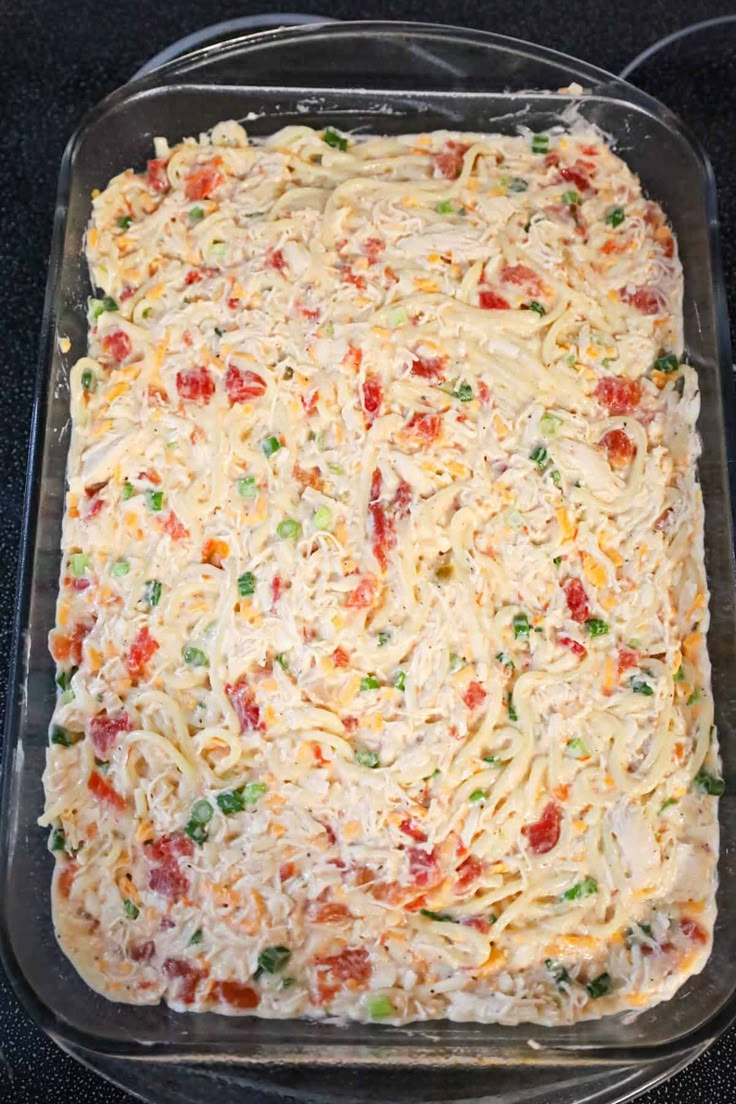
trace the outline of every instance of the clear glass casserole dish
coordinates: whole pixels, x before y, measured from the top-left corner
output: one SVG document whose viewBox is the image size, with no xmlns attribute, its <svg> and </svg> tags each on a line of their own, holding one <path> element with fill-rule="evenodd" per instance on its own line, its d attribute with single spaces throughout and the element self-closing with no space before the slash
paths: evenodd
<svg viewBox="0 0 736 1104">
<path fill-rule="evenodd" d="M 208 129 L 220 119 L 237 118 L 257 137 L 292 122 L 386 133 L 446 128 L 513 132 L 520 123 L 539 131 L 564 120 L 574 100 L 578 113 L 601 128 L 673 221 L 685 272 L 685 335 L 688 358 L 699 370 L 703 406 L 699 426 L 704 445 L 700 468 L 706 511 L 706 555 L 713 610 L 709 639 L 718 726 L 727 783 L 736 778 L 736 690 L 733 681 L 736 629 L 729 464 L 733 402 L 728 323 L 719 266 L 714 184 L 708 162 L 676 118 L 660 104 L 603 72 L 541 48 L 478 32 L 427 25 L 363 23 L 271 32 L 200 50 L 116 91 L 92 112 L 69 143 L 61 169 L 31 441 L 14 656 L 6 724 L 2 820 L 0 941 L 5 968 L 30 1013 L 59 1041 L 100 1054 L 167 1060 L 356 1065 L 489 1066 L 543 1066 L 642 1063 L 673 1057 L 714 1038 L 736 1014 L 736 804 L 728 789 L 720 805 L 722 839 L 718 918 L 713 955 L 703 973 L 689 981 L 675 998 L 629 1021 L 613 1018 L 561 1028 L 508 1027 L 438 1022 L 401 1027 L 184 1015 L 165 1008 L 112 1004 L 86 987 L 55 943 L 49 907 L 50 863 L 45 832 L 35 825 L 43 803 L 41 778 L 54 690 L 54 669 L 46 639 L 54 620 L 68 433 L 68 368 L 85 349 L 88 278 L 83 248 L 91 191 L 127 166 L 143 166 L 156 134 L 175 139 Z M 558 92 L 575 80 L 586 88 L 580 97 Z M 70 340 L 69 352 L 59 350 L 62 335 Z"/>
</svg>

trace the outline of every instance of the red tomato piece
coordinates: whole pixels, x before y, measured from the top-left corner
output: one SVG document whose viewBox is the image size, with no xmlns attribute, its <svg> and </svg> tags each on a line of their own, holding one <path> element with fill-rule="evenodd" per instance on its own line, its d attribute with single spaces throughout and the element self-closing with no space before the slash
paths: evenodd
<svg viewBox="0 0 736 1104">
<path fill-rule="evenodd" d="M 265 260 L 267 266 L 274 269 L 283 275 L 286 271 L 286 261 L 281 249 L 276 250 L 269 248 L 266 252 Z"/>
<path fill-rule="evenodd" d="M 385 245 L 380 239 L 372 237 L 366 240 L 364 247 L 365 254 L 371 264 L 375 264 L 385 249 Z"/>
<path fill-rule="evenodd" d="M 399 825 L 399 830 L 417 842 L 426 842 L 427 838 L 426 834 L 416 822 L 410 818 L 405 818 Z"/>
<path fill-rule="evenodd" d="M 173 511 L 169 511 L 163 520 L 162 525 L 164 531 L 174 540 L 182 539 L 189 536 L 189 530 L 180 521 Z"/>
<path fill-rule="evenodd" d="M 121 733 L 130 731 L 132 727 L 130 719 L 125 711 L 114 717 L 110 717 L 106 712 L 102 712 L 91 719 L 89 726 L 89 735 L 92 742 L 101 757 L 105 757 L 116 742 Z"/>
<path fill-rule="evenodd" d="M 273 578 L 271 583 L 272 605 L 272 610 L 274 610 L 278 603 L 282 595 L 284 588 L 284 581 L 280 575 L 276 574 Z"/>
<path fill-rule="evenodd" d="M 209 197 L 219 187 L 224 183 L 225 177 L 211 163 L 193 172 L 186 180 L 184 184 L 184 194 L 190 201 L 201 200 Z"/>
<path fill-rule="evenodd" d="M 183 959 L 167 958 L 163 964 L 163 972 L 174 984 L 174 998 L 185 1004 L 190 1004 L 194 1001 L 197 987 L 200 981 L 207 976 L 206 971 L 191 961 Z"/>
<path fill-rule="evenodd" d="M 265 380 L 258 374 L 248 369 L 242 370 L 235 365 L 230 364 L 227 369 L 225 379 L 225 388 L 231 405 L 237 402 L 243 402 L 260 397 L 265 393 L 267 385 Z"/>
<path fill-rule="evenodd" d="M 534 270 L 528 266 L 521 264 L 511 266 L 505 265 L 500 272 L 500 277 L 502 282 L 523 287 L 535 293 L 541 293 L 542 287 L 542 282 L 540 278 Z"/>
<path fill-rule="evenodd" d="M 490 401 L 491 396 L 491 392 L 487 385 L 481 380 L 478 385 L 478 396 L 481 403 L 485 405 Z"/>
<path fill-rule="evenodd" d="M 484 868 L 483 863 L 476 857 L 471 855 L 462 862 L 457 870 L 458 877 L 456 885 L 457 889 L 462 891 L 466 889 L 482 875 Z"/>
<path fill-rule="evenodd" d="M 353 918 L 352 914 L 344 904 L 332 901 L 325 901 L 323 902 L 313 901 L 307 907 L 305 915 L 307 920 L 312 923 L 341 923 Z"/>
<path fill-rule="evenodd" d="M 594 391 L 594 397 L 614 415 L 630 414 L 639 403 L 641 398 L 641 386 L 638 380 L 631 380 L 620 377 L 605 377 L 598 382 Z"/>
<path fill-rule="evenodd" d="M 96 771 L 92 771 L 87 784 L 88 788 L 98 800 L 105 801 L 115 809 L 121 811 L 126 808 L 126 801 L 102 775 Z"/>
<path fill-rule="evenodd" d="M 663 296 L 656 288 L 645 286 L 636 289 L 631 292 L 625 287 L 619 290 L 619 294 L 622 300 L 633 307 L 644 315 L 656 315 L 662 313 Z"/>
<path fill-rule="evenodd" d="M 380 409 L 383 395 L 383 391 L 380 380 L 375 375 L 369 374 L 362 386 L 363 405 L 365 414 L 366 426 L 372 425 Z"/>
<path fill-rule="evenodd" d="M 79 578 L 73 578 L 66 575 L 63 579 L 63 586 L 67 587 L 79 592 L 88 589 L 91 585 L 91 580 L 85 577 Z"/>
<path fill-rule="evenodd" d="M 150 961 L 153 957 L 155 953 L 155 943 L 152 939 L 145 942 L 132 945 L 128 953 L 129 957 L 132 961 L 145 963 Z"/>
<path fill-rule="evenodd" d="M 409 868 L 412 884 L 418 888 L 427 888 L 434 887 L 442 881 L 442 874 L 435 848 L 429 851 L 417 847 L 413 847 L 408 850 L 409 862 Z"/>
<path fill-rule="evenodd" d="M 578 623 L 582 623 L 589 619 L 590 612 L 587 595 L 579 578 L 571 578 L 563 586 L 571 618 Z"/>
<path fill-rule="evenodd" d="M 372 970 L 367 949 L 362 948 L 347 948 L 339 954 L 328 956 L 317 956 L 314 961 L 316 966 L 323 967 L 338 981 L 351 981 L 361 984 L 367 983 L 371 976 Z"/>
<path fill-rule="evenodd" d="M 484 917 L 479 916 L 477 917 L 466 917 L 461 922 L 467 926 L 479 931 L 483 934 L 487 934 L 490 930 L 490 922 Z"/>
<path fill-rule="evenodd" d="M 528 838 L 530 851 L 535 854 L 545 854 L 555 847 L 559 840 L 562 812 L 559 806 L 554 802 L 550 801 L 545 807 L 539 820 L 523 827 L 521 832 Z"/>
<path fill-rule="evenodd" d="M 440 434 L 442 426 L 442 417 L 438 414 L 434 414 L 414 413 L 407 424 L 407 429 L 411 430 L 424 440 L 425 444 L 429 444 L 436 440 Z"/>
<path fill-rule="evenodd" d="M 254 691 L 249 685 L 245 675 L 241 675 L 234 684 L 225 684 L 225 691 L 236 714 L 240 723 L 241 733 L 249 731 L 263 731 L 264 727 L 260 715 L 260 709 Z"/>
<path fill-rule="evenodd" d="M 132 351 L 132 343 L 129 335 L 120 329 L 111 333 L 106 333 L 102 340 L 102 347 L 103 353 L 109 356 L 118 363 L 122 362 L 130 356 Z"/>
<path fill-rule="evenodd" d="M 639 656 L 637 652 L 631 649 L 624 647 L 619 647 L 618 652 L 617 670 L 619 679 L 625 671 L 638 665 L 639 660 Z"/>
<path fill-rule="evenodd" d="M 380 502 L 372 501 L 368 507 L 371 524 L 372 538 L 371 545 L 373 553 L 382 571 L 386 572 L 388 565 L 388 552 L 396 545 L 396 537 L 393 527 L 392 519 L 387 515 L 385 508 Z"/>
<path fill-rule="evenodd" d="M 688 917 L 682 917 L 679 922 L 680 929 L 683 935 L 690 940 L 705 945 L 707 942 L 707 934 L 700 924 Z"/>
<path fill-rule="evenodd" d="M 126 657 L 126 666 L 131 677 L 135 678 L 141 675 L 147 663 L 159 648 L 159 643 L 151 636 L 147 627 L 143 627 L 137 635 Z"/>
<path fill-rule="evenodd" d="M 243 983 L 231 980 L 216 981 L 209 992 L 213 1000 L 220 1001 L 239 1009 L 249 1009 L 256 1008 L 260 1001 L 260 995 L 251 987 Z"/>
<path fill-rule="evenodd" d="M 101 497 L 97 496 L 92 501 L 84 516 L 85 521 L 93 518 L 99 514 L 103 508 L 105 504 L 104 500 Z"/>
<path fill-rule="evenodd" d="M 184 857 L 192 857 L 194 853 L 194 842 L 182 832 L 174 832 L 161 837 L 146 848 L 148 856 L 157 863 L 170 863 Z"/>
<path fill-rule="evenodd" d="M 350 665 L 350 660 L 348 655 L 343 648 L 337 647 L 332 654 L 332 661 L 336 668 L 348 668 Z"/>
<path fill-rule="evenodd" d="M 492 310 L 510 309 L 510 305 L 504 297 L 492 290 L 484 289 L 479 292 L 479 305 L 481 309 Z"/>
<path fill-rule="evenodd" d="M 441 382 L 445 379 L 444 370 L 447 357 L 426 357 L 417 356 L 413 362 L 410 372 L 411 375 L 433 381 Z"/>
<path fill-rule="evenodd" d="M 469 710 L 473 710 L 477 709 L 485 699 L 487 695 L 481 684 L 474 680 L 468 686 L 465 692 L 462 696 L 463 701 Z"/>
<path fill-rule="evenodd" d="M 412 497 L 412 492 L 410 484 L 401 477 L 398 484 L 392 500 L 392 505 L 397 517 L 402 518 L 407 516 L 411 505 Z"/>
<path fill-rule="evenodd" d="M 350 608 L 367 608 L 372 604 L 375 598 L 376 586 L 376 579 L 372 576 L 364 576 L 356 588 L 348 596 L 346 600 L 346 606 Z"/>
<path fill-rule="evenodd" d="M 459 143 L 453 140 L 449 140 L 441 151 L 433 155 L 434 162 L 441 175 L 447 179 L 453 180 L 459 176 L 462 170 L 464 155 L 470 147 L 466 144 Z"/>
<path fill-rule="evenodd" d="M 634 444 L 627 434 L 619 427 L 606 432 L 598 443 L 606 450 L 611 466 L 621 468 L 628 466 L 634 457 L 636 450 Z"/>
<path fill-rule="evenodd" d="M 566 182 L 573 184 L 578 191 L 584 193 L 591 190 L 591 183 L 587 175 L 578 167 L 579 163 L 576 161 L 576 165 L 571 167 L 565 166 L 561 167 L 559 171 L 562 179 Z"/>
<path fill-rule="evenodd" d="M 559 635 L 557 638 L 559 644 L 572 652 L 577 657 L 582 659 L 587 656 L 587 649 L 579 642 L 565 635 Z"/>
<path fill-rule="evenodd" d="M 167 162 L 163 160 L 155 159 L 148 161 L 147 166 L 146 182 L 153 191 L 160 193 L 166 193 L 170 188 L 170 183 L 166 169 Z"/>
<path fill-rule="evenodd" d="M 177 390 L 182 399 L 200 404 L 207 405 L 215 393 L 215 381 L 209 371 L 204 365 L 189 369 L 183 369 L 177 372 L 176 381 Z"/>
</svg>

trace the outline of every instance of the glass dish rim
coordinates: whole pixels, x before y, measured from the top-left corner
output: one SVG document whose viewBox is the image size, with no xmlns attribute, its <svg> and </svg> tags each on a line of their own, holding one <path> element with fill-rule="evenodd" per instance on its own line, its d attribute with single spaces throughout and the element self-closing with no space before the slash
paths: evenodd
<svg viewBox="0 0 736 1104">
<path fill-rule="evenodd" d="M 715 181 L 711 164 L 697 137 L 668 107 L 619 77 L 569 55 L 513 37 L 437 23 L 375 20 L 312 24 L 246 34 L 187 53 L 114 90 L 87 112 L 67 143 L 60 167 L 33 399 L 17 581 L 17 600 L 13 628 L 3 749 L 0 839 L 7 836 L 12 815 L 9 801 L 12 771 L 19 734 L 17 719 L 23 691 L 24 635 L 27 628 L 40 489 L 40 475 L 46 446 L 45 419 L 48 387 L 56 325 L 55 301 L 58 290 L 68 207 L 73 181 L 74 154 L 91 126 L 122 102 L 162 89 L 193 86 L 192 71 L 201 63 L 225 57 L 249 46 L 315 35 L 420 33 L 445 39 L 449 36 L 568 67 L 573 78 L 604 85 L 596 94 L 615 103 L 618 91 L 627 105 L 648 114 L 675 130 L 692 151 L 703 177 L 709 249 L 712 265 L 712 300 L 716 318 L 715 341 L 719 365 L 730 362 L 727 304 L 719 241 Z M 201 1057 L 202 1046 L 189 1050 L 182 1042 L 150 1044 L 132 1040 L 127 1046 L 94 1036 L 63 1022 L 51 1006 L 40 999 L 26 980 L 12 950 L 4 910 L 0 908 L 0 960 L 21 1004 L 45 1031 L 75 1047 L 137 1059 Z M 646 1062 L 680 1054 L 699 1044 L 712 1042 L 736 1017 L 736 986 L 727 1000 L 701 1025 L 667 1042 L 636 1047 L 637 1061 Z M 579 1064 L 632 1062 L 632 1047 L 596 1045 L 550 1046 L 547 1051 L 560 1064 L 573 1061 Z M 379 1064 L 402 1053 L 387 1038 L 362 1049 L 383 1051 L 380 1059 L 354 1053 L 362 1044 L 342 1043 L 354 1048 L 346 1064 Z M 341 1042 L 332 1043 L 332 1058 L 309 1055 L 312 1044 L 292 1045 L 296 1055 L 279 1054 L 279 1061 L 307 1064 L 340 1060 Z M 719 370 L 728 457 L 733 456 L 731 419 L 725 393 L 733 394 L 731 381 Z M 7 848 L 0 848 L 0 884 L 8 884 Z M 530 89 L 509 94 L 515 96 L 552 94 L 548 90 Z M 264 1059 L 246 1055 L 229 1055 L 230 1060 L 256 1063 Z M 451 1044 L 456 1055 L 472 1050 L 472 1043 Z M 475 1061 L 492 1065 L 500 1060 L 490 1054 Z M 216 1059 L 217 1047 L 210 1042 L 205 1052 Z M 733 489 L 729 497 L 729 519 L 733 510 Z M 425 1065 L 443 1062 L 438 1054 Z"/>
</svg>

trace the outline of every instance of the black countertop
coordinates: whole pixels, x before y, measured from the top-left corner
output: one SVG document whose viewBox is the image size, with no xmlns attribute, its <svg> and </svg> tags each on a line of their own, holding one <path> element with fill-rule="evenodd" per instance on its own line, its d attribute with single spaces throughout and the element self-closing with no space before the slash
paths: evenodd
<svg viewBox="0 0 736 1104">
<path fill-rule="evenodd" d="M 303 0 L 273 4 L 232 0 L 170 0 L 165 4 L 125 0 L 109 5 L 96 0 L 21 0 L 13 6 L 8 0 L 0 6 L 0 99 L 3 123 L 0 151 L 0 301 L 3 305 L 0 358 L 0 468 L 5 474 L 0 485 L 0 710 L 5 696 L 32 394 L 58 169 L 66 141 L 85 112 L 169 43 L 212 23 L 265 10 L 314 12 L 339 18 L 402 18 L 465 25 L 536 41 L 617 72 L 649 45 L 687 25 L 734 13 L 733 4 L 694 0 L 620 0 L 614 5 L 587 0 L 494 0 L 493 5 L 462 0 L 406 0 L 402 2 Z M 654 54 L 630 78 L 679 113 L 700 137 L 712 160 L 718 181 L 724 266 L 732 319 L 736 321 L 736 191 L 730 169 L 736 162 L 736 21 L 696 33 Z M 27 1018 L 0 974 L 0 1099 L 8 1104 L 41 1104 L 62 1099 L 68 1104 L 116 1104 L 133 1099 L 60 1052 Z M 649 1104 L 712 1104 L 736 1100 L 736 1088 L 731 1072 L 736 1054 L 736 1027 L 684 1072 L 643 1098 Z"/>
</svg>

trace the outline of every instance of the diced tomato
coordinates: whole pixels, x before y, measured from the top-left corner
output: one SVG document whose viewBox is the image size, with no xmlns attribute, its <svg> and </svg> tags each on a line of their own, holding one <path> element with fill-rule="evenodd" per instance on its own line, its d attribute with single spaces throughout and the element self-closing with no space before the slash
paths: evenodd
<svg viewBox="0 0 736 1104">
<path fill-rule="evenodd" d="M 365 276 L 364 276 L 349 269 L 343 272 L 343 280 L 355 286 L 360 290 L 366 289 L 367 284 Z"/>
<path fill-rule="evenodd" d="M 654 522 L 653 526 L 654 530 L 660 532 L 668 529 L 673 517 L 673 511 L 671 507 L 663 511 Z"/>
<path fill-rule="evenodd" d="M 135 292 L 137 288 L 133 286 L 126 286 L 121 292 L 119 296 L 119 301 L 123 302 L 130 298 Z"/>
<path fill-rule="evenodd" d="M 625 287 L 620 289 L 619 294 L 622 301 L 632 306 L 641 313 L 645 315 L 656 315 L 662 313 L 662 296 L 655 288 L 645 286 L 636 289 L 631 292 Z"/>
<path fill-rule="evenodd" d="M 637 666 L 640 657 L 636 651 L 625 647 L 619 647 L 618 652 L 617 673 L 620 678 L 627 669 Z"/>
<path fill-rule="evenodd" d="M 436 440 L 440 434 L 442 426 L 442 420 L 441 415 L 436 414 L 414 413 L 407 424 L 407 428 L 415 433 L 428 444 Z"/>
<path fill-rule="evenodd" d="M 162 969 L 165 975 L 174 982 L 174 998 L 188 1005 L 194 1001 L 197 987 L 200 981 L 207 976 L 206 971 L 193 962 L 185 959 L 168 958 L 164 961 Z"/>
<path fill-rule="evenodd" d="M 128 671 L 131 677 L 135 678 L 140 676 L 148 662 L 159 648 L 159 644 L 151 636 L 147 627 L 143 627 L 138 633 L 127 655 L 125 660 Z"/>
<path fill-rule="evenodd" d="M 490 401 L 491 396 L 491 392 L 487 385 L 481 380 L 478 385 L 478 397 L 481 403 L 485 405 Z"/>
<path fill-rule="evenodd" d="M 272 606 L 272 611 L 275 609 L 282 595 L 284 588 L 284 581 L 280 575 L 276 574 L 273 578 L 271 584 Z"/>
<path fill-rule="evenodd" d="M 416 822 L 410 818 L 405 818 L 399 825 L 399 830 L 417 842 L 426 842 L 427 838 L 426 834 Z"/>
<path fill-rule="evenodd" d="M 155 485 L 160 485 L 162 481 L 161 476 L 153 469 L 146 469 L 138 472 L 138 478 L 142 480 L 144 479 Z"/>
<path fill-rule="evenodd" d="M 372 238 L 367 239 L 364 245 L 365 254 L 371 264 L 375 264 L 385 249 L 385 245 L 379 238 Z"/>
<path fill-rule="evenodd" d="M 153 957 L 155 953 L 155 943 L 152 939 L 141 943 L 133 944 L 130 948 L 128 953 L 129 957 L 132 961 L 145 963 L 150 961 Z"/>
<path fill-rule="evenodd" d="M 304 469 L 295 463 L 292 473 L 294 477 L 300 484 L 303 489 L 307 486 L 320 491 L 324 489 L 324 482 L 319 468 L 315 466 L 310 469 Z"/>
<path fill-rule="evenodd" d="M 73 882 L 79 868 L 76 862 L 71 861 L 65 863 L 58 877 L 58 887 L 61 898 L 68 899 L 70 895 Z"/>
<path fill-rule="evenodd" d="M 266 253 L 265 260 L 267 266 L 274 269 L 284 275 L 286 270 L 286 261 L 281 249 L 276 250 L 269 248 Z"/>
<path fill-rule="evenodd" d="M 466 889 L 481 876 L 484 870 L 484 865 L 481 860 L 471 854 L 460 865 L 457 870 L 458 878 L 456 884 L 456 888 L 461 891 Z"/>
<path fill-rule="evenodd" d="M 614 415 L 630 414 L 636 407 L 641 400 L 641 386 L 638 380 L 632 380 L 620 377 L 605 377 L 598 382 L 594 391 L 595 398 Z"/>
<path fill-rule="evenodd" d="M 430 852 L 418 847 L 413 847 L 408 850 L 410 875 L 414 886 L 425 889 L 436 886 L 443 879 L 435 847 Z"/>
<path fill-rule="evenodd" d="M 285 863 L 281 864 L 279 871 L 279 877 L 281 882 L 283 883 L 296 875 L 297 869 L 296 864 L 290 861 Z"/>
<path fill-rule="evenodd" d="M 411 365 L 410 375 L 433 381 L 441 382 L 445 379 L 444 369 L 447 357 L 425 357 L 417 356 Z"/>
<path fill-rule="evenodd" d="M 534 270 L 528 266 L 521 264 L 511 266 L 505 265 L 501 270 L 500 275 L 500 279 L 505 283 L 517 285 L 523 287 L 533 293 L 541 293 L 542 287 L 542 282 L 540 278 Z"/>
<path fill-rule="evenodd" d="M 254 691 L 250 686 L 245 675 L 241 675 L 234 684 L 225 684 L 225 692 L 240 722 L 241 733 L 249 731 L 263 731 L 264 727 L 260 715 L 260 709 Z"/>
<path fill-rule="evenodd" d="M 360 369 L 362 362 L 362 350 L 351 344 L 348 347 L 348 351 L 343 361 L 356 372 Z"/>
<path fill-rule="evenodd" d="M 256 1008 L 261 1000 L 258 992 L 250 986 L 243 983 L 231 980 L 215 981 L 210 991 L 210 996 L 213 1000 L 222 1002 L 242 1010 Z"/>
<path fill-rule="evenodd" d="M 189 880 L 186 874 L 180 870 L 179 859 L 192 857 L 194 850 L 194 843 L 180 831 L 161 837 L 146 849 L 148 858 L 155 864 L 149 874 L 149 888 L 170 900 L 177 900 L 185 896 L 189 890 Z"/>
<path fill-rule="evenodd" d="M 682 933 L 686 938 L 703 945 L 707 943 L 707 935 L 704 929 L 695 921 L 686 917 L 682 917 L 679 922 L 679 926 Z"/>
<path fill-rule="evenodd" d="M 505 310 L 510 309 L 510 304 L 504 297 L 492 290 L 488 289 L 484 289 L 479 292 L 479 305 L 481 309 L 490 310 Z"/>
<path fill-rule="evenodd" d="M 212 164 L 206 165 L 190 174 L 184 184 L 184 194 L 190 201 L 201 200 L 209 197 L 219 187 L 224 183 L 225 177 Z"/>
<path fill-rule="evenodd" d="M 161 865 L 153 868 L 149 875 L 149 889 L 171 900 L 177 900 L 185 896 L 189 890 L 189 879 L 175 865 Z"/>
<path fill-rule="evenodd" d="M 585 658 L 587 655 L 587 649 L 579 642 L 565 635 L 558 635 L 557 639 L 559 644 L 572 652 L 577 657 L 581 659 Z"/>
<path fill-rule="evenodd" d="M 170 188 L 170 183 L 166 169 L 167 161 L 156 159 L 148 161 L 147 166 L 146 182 L 153 191 L 160 193 L 166 193 Z"/>
<path fill-rule="evenodd" d="M 375 598 L 376 588 L 376 581 L 374 577 L 369 575 L 363 577 L 358 585 L 348 596 L 345 603 L 348 608 L 367 608 L 372 604 Z"/>
<path fill-rule="evenodd" d="M 544 162 L 544 166 L 548 168 L 553 167 L 558 165 L 560 161 L 560 156 L 558 152 L 554 151 L 550 151 L 545 155 Z"/>
<path fill-rule="evenodd" d="M 396 540 L 392 519 L 388 515 L 382 503 L 378 500 L 381 492 L 382 478 L 380 469 L 376 468 L 373 473 L 371 483 L 370 500 L 368 508 L 371 524 L 371 542 L 372 550 L 382 571 L 386 571 L 388 564 L 388 551 L 395 546 Z"/>
<path fill-rule="evenodd" d="M 129 335 L 120 329 L 111 333 L 106 333 L 102 340 L 102 349 L 104 354 L 108 355 L 117 362 L 120 363 L 125 360 L 131 355 L 132 349 L 132 343 Z"/>
<path fill-rule="evenodd" d="M 402 518 L 408 514 L 412 500 L 412 490 L 410 484 L 401 477 L 398 484 L 392 500 L 392 505 L 397 517 Z"/>
<path fill-rule="evenodd" d="M 86 577 L 76 578 L 69 576 L 63 576 L 63 586 L 79 592 L 86 590 L 92 585 L 90 579 Z"/>
<path fill-rule="evenodd" d="M 52 656 L 57 662 L 62 663 L 69 661 L 78 668 L 82 662 L 82 647 L 84 640 L 94 627 L 94 621 L 83 619 L 76 623 L 70 633 L 64 633 L 54 629 L 50 635 L 50 648 Z"/>
<path fill-rule="evenodd" d="M 554 802 L 550 801 L 545 807 L 539 820 L 523 827 L 522 834 L 528 838 L 530 851 L 535 854 L 545 854 L 555 847 L 559 840 L 562 812 L 559 806 Z"/>
<path fill-rule="evenodd" d="M 189 530 L 180 521 L 173 511 L 169 511 L 162 521 L 162 528 L 173 540 L 177 540 L 185 538 L 189 536 Z"/>
<path fill-rule="evenodd" d="M 344 904 L 332 901 L 325 901 L 323 902 L 313 901 L 307 907 L 305 915 L 308 921 L 314 923 L 341 923 L 353 918 L 352 914 Z"/>
<path fill-rule="evenodd" d="M 212 267 L 201 267 L 199 268 L 190 270 L 185 277 L 185 285 L 190 286 L 201 281 L 205 278 L 209 278 L 219 275 L 219 269 Z"/>
<path fill-rule="evenodd" d="M 621 468 L 628 466 L 631 462 L 635 454 L 635 448 L 634 444 L 627 434 L 619 427 L 606 432 L 598 443 L 606 450 L 610 464 L 614 467 Z"/>
<path fill-rule="evenodd" d="M 365 415 L 365 419 L 367 426 L 372 425 L 381 407 L 383 392 L 380 380 L 374 375 L 369 374 L 362 386 L 363 404 Z"/>
<path fill-rule="evenodd" d="M 350 666 L 350 659 L 348 654 L 342 647 L 337 647 L 332 654 L 332 661 L 335 666 L 339 668 L 346 668 Z"/>
<path fill-rule="evenodd" d="M 481 684 L 474 680 L 468 686 L 465 692 L 462 696 L 463 701 L 469 710 L 473 710 L 477 709 L 485 699 L 487 695 Z"/>
<path fill-rule="evenodd" d="M 590 612 L 587 595 L 579 578 L 571 578 L 563 586 L 571 618 L 576 622 L 581 624 L 590 618 Z"/>
<path fill-rule="evenodd" d="M 356 731 L 358 727 L 358 720 L 355 716 L 347 715 L 342 718 L 344 727 L 347 732 L 352 733 Z"/>
<path fill-rule="evenodd" d="M 486 935 L 490 930 L 490 922 L 484 917 L 478 916 L 476 917 L 467 917 L 462 919 L 461 923 L 478 931 Z"/>
<path fill-rule="evenodd" d="M 215 393 L 215 381 L 209 371 L 204 365 L 189 369 L 183 369 L 177 372 L 176 381 L 177 390 L 182 399 L 200 404 L 207 405 Z"/>
<path fill-rule="evenodd" d="M 105 801 L 114 808 L 118 810 L 123 810 L 126 806 L 126 801 L 102 775 L 96 771 L 92 771 L 87 784 L 88 788 L 98 800 Z"/>
<path fill-rule="evenodd" d="M 371 976 L 372 970 L 368 952 L 365 948 L 347 948 L 339 954 L 328 956 L 317 956 L 314 961 L 316 966 L 325 968 L 337 981 L 350 981 L 360 984 L 367 983 Z"/>
<path fill-rule="evenodd" d="M 566 182 L 574 185 L 578 191 L 584 193 L 591 190 L 591 183 L 587 175 L 578 167 L 580 163 L 576 161 L 575 166 L 570 167 L 566 166 L 561 167 L 559 171 L 560 177 Z"/>
<path fill-rule="evenodd" d="M 86 511 L 84 517 L 85 521 L 92 519 L 100 513 L 105 504 L 104 500 L 99 496 L 96 496 L 91 502 L 89 507 Z"/>
<path fill-rule="evenodd" d="M 194 842 L 182 832 L 174 832 L 163 836 L 145 848 L 149 858 L 158 863 L 170 863 L 184 857 L 192 857 L 194 853 Z"/>
<path fill-rule="evenodd" d="M 459 143 L 453 140 L 449 140 L 441 151 L 433 155 L 434 162 L 441 175 L 447 179 L 453 180 L 459 176 L 462 170 L 464 155 L 470 147 L 466 144 Z"/>
<path fill-rule="evenodd" d="M 127 713 L 123 712 L 113 717 L 109 716 L 105 711 L 93 717 L 89 724 L 89 736 L 100 756 L 105 757 L 116 742 L 121 733 L 130 731 L 132 727 L 130 719 Z"/>
<path fill-rule="evenodd" d="M 225 386 L 230 405 L 239 402 L 243 402 L 260 397 L 265 393 L 267 385 L 265 380 L 258 374 L 248 369 L 243 370 L 231 363 L 227 369 L 225 379 Z"/>
</svg>

